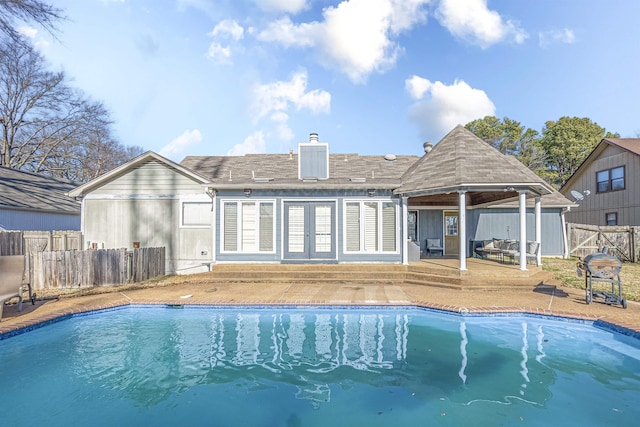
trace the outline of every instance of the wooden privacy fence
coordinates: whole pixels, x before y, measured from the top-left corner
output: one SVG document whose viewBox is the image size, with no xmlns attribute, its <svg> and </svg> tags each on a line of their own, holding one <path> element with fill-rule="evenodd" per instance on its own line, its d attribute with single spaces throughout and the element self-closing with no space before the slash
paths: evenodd
<svg viewBox="0 0 640 427">
<path fill-rule="evenodd" d="M 81 231 L 0 231 L 0 255 L 23 255 L 30 252 L 47 251 L 55 251 L 78 250 L 82 249 L 82 236 Z"/>
<path fill-rule="evenodd" d="M 47 252 L 30 252 L 27 258 L 27 269 L 31 285 L 34 290 L 43 289 L 58 289 L 107 285 L 121 285 L 126 283 L 142 281 L 165 274 L 165 247 L 158 248 L 144 248 L 134 249 L 132 253 L 126 249 L 113 249 L 57 251 Z"/>
<path fill-rule="evenodd" d="M 630 226 L 601 226 L 581 224 L 567 223 L 567 234 L 569 249 L 569 255 L 582 258 L 590 254 L 597 252 L 601 252 L 605 246 L 608 252 L 627 262 L 638 262 L 640 259 L 640 227 Z"/>
</svg>

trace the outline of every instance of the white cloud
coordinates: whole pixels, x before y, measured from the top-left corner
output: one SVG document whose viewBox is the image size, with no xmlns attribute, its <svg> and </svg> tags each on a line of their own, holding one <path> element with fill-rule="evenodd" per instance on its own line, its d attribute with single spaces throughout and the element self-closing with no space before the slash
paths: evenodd
<svg viewBox="0 0 640 427">
<path fill-rule="evenodd" d="M 545 47 L 553 43 L 560 43 L 571 44 L 576 41 L 575 35 L 573 31 L 565 28 L 561 30 L 555 30 L 544 32 L 539 33 L 539 44 L 541 47 Z"/>
<path fill-rule="evenodd" d="M 244 35 L 244 30 L 235 20 L 223 20 L 217 24 L 214 28 L 208 35 L 215 40 L 210 45 L 207 52 L 207 57 L 221 64 L 231 64 L 232 46 L 230 43 L 236 42 L 242 39 Z M 223 44 L 222 41 L 227 42 L 227 44 Z"/>
<path fill-rule="evenodd" d="M 28 26 L 21 26 L 16 29 L 22 36 L 30 40 L 36 48 L 45 48 L 49 46 L 49 42 L 44 38 L 39 36 L 39 32 L 36 28 Z"/>
<path fill-rule="evenodd" d="M 218 63 L 223 64 L 231 64 L 231 48 L 228 46 L 223 46 L 216 42 L 210 43 L 207 53 L 207 57 L 213 60 Z"/>
<path fill-rule="evenodd" d="M 308 7 L 307 0 L 255 0 L 256 4 L 265 11 L 282 12 L 287 13 L 296 14 L 300 12 Z"/>
<path fill-rule="evenodd" d="M 331 6 L 323 10 L 324 21 L 294 24 L 288 16 L 271 23 L 258 35 L 259 40 L 279 43 L 287 47 L 308 47 L 316 49 L 320 62 L 327 67 L 336 69 L 345 74 L 354 82 L 361 83 L 373 72 L 381 72 L 394 65 L 401 48 L 392 38 L 401 32 L 409 30 L 426 19 L 424 8 L 432 0 L 344 0 L 335 7 Z"/>
<path fill-rule="evenodd" d="M 226 156 L 239 156 L 247 154 L 261 154 L 266 152 L 266 141 L 265 143 L 264 135 L 262 131 L 257 131 L 247 137 L 242 143 L 234 145 L 231 149 L 227 151 Z"/>
<path fill-rule="evenodd" d="M 297 111 L 304 110 L 308 110 L 315 114 L 326 113 L 330 113 L 331 100 L 331 96 L 328 92 L 318 89 L 307 91 L 307 76 L 306 71 L 301 71 L 294 74 L 290 81 L 279 81 L 262 85 L 259 85 L 254 88 L 254 100 L 252 108 L 255 113 L 254 120 L 257 121 L 267 116 L 274 118 L 274 114 L 279 113 L 285 113 L 292 108 Z M 276 121 L 282 122 L 283 115 L 275 115 Z"/>
<path fill-rule="evenodd" d="M 209 36 L 216 38 L 227 38 L 235 40 L 239 40 L 243 38 L 244 30 L 236 21 L 232 20 L 224 20 L 219 22 L 209 34 Z"/>
<path fill-rule="evenodd" d="M 405 81 L 405 87 L 413 99 L 419 99 L 423 98 L 424 94 L 428 91 L 432 84 L 428 79 L 423 78 L 416 75 L 414 75 Z"/>
<path fill-rule="evenodd" d="M 159 154 L 173 160 L 177 160 L 184 155 L 185 151 L 193 145 L 200 143 L 202 140 L 201 132 L 197 129 L 193 130 L 187 130 L 182 134 L 174 139 L 168 144 L 160 150 Z"/>
<path fill-rule="evenodd" d="M 276 132 L 279 139 L 284 142 L 289 142 L 293 140 L 295 136 L 293 132 L 286 123 L 281 123 L 283 124 L 279 124 L 276 128 Z"/>
<path fill-rule="evenodd" d="M 415 103 L 410 107 L 409 114 L 410 120 L 418 125 L 422 138 L 433 140 L 443 136 L 454 127 L 459 124 L 463 125 L 478 118 L 495 114 L 495 106 L 484 91 L 473 88 L 461 80 L 457 80 L 451 85 L 447 85 L 439 81 L 434 82 L 414 76 L 404 82 L 408 91 L 414 98 L 418 93 L 422 92 L 421 100 Z M 428 94 L 427 99 L 423 99 Z"/>
<path fill-rule="evenodd" d="M 526 32 L 511 20 L 505 21 L 498 12 L 488 9 L 487 0 L 442 0 L 436 12 L 436 16 L 440 23 L 453 35 L 470 43 L 479 45 L 483 49 L 500 42 L 510 40 L 521 44 L 528 36 Z"/>
</svg>

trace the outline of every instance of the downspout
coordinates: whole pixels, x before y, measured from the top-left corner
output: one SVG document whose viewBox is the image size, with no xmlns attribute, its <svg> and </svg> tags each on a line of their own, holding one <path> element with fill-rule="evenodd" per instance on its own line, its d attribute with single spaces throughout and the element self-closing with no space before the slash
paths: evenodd
<svg viewBox="0 0 640 427">
<path fill-rule="evenodd" d="M 401 197 L 402 215 L 402 265 L 408 265 L 408 203 L 408 197 L 404 195 Z"/>
<path fill-rule="evenodd" d="M 206 188 L 205 192 L 212 200 L 212 205 L 211 209 L 212 213 L 211 217 L 212 223 L 211 229 L 212 237 L 211 258 L 211 262 L 209 268 L 210 271 L 213 265 L 216 261 L 217 246 L 216 243 L 216 195 L 217 193 L 215 189 L 210 188 Z"/>
<path fill-rule="evenodd" d="M 541 240 L 542 236 L 541 223 L 541 197 L 535 197 L 535 239 L 538 243 L 538 250 L 536 256 L 536 265 L 541 267 L 542 263 L 541 255 L 542 251 L 542 244 Z"/>
</svg>

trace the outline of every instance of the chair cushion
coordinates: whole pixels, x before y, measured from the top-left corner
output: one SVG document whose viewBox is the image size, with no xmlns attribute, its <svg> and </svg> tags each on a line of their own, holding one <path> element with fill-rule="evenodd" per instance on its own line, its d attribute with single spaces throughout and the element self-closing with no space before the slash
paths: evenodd
<svg viewBox="0 0 640 427">
<path fill-rule="evenodd" d="M 441 248 L 440 239 L 427 239 L 427 248 Z"/>
</svg>

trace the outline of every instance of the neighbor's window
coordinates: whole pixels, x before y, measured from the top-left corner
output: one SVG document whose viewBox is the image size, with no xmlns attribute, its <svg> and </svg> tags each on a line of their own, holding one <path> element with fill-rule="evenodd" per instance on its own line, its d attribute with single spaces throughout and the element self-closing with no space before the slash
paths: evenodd
<svg viewBox="0 0 640 427">
<path fill-rule="evenodd" d="M 222 247 L 224 252 L 272 252 L 274 248 L 274 202 L 234 201 L 224 201 L 222 212 Z"/>
<path fill-rule="evenodd" d="M 611 213 L 606 213 L 606 225 L 610 226 L 614 226 L 618 225 L 618 221 L 617 212 L 609 212 Z"/>
<path fill-rule="evenodd" d="M 625 190 L 625 170 L 624 166 L 614 168 L 597 172 L 596 174 L 597 186 L 597 192 L 599 193 L 612 191 Z"/>
<path fill-rule="evenodd" d="M 397 231 L 398 229 L 396 204 L 392 202 L 374 201 L 347 202 L 345 209 L 346 216 L 345 227 L 345 252 L 397 252 Z"/>
<path fill-rule="evenodd" d="M 184 202 L 182 205 L 182 227 L 207 227 L 211 226 L 211 220 L 212 216 L 211 211 L 211 202 Z"/>
</svg>

